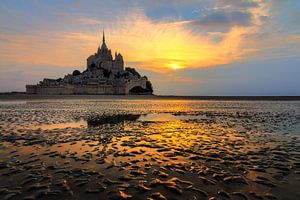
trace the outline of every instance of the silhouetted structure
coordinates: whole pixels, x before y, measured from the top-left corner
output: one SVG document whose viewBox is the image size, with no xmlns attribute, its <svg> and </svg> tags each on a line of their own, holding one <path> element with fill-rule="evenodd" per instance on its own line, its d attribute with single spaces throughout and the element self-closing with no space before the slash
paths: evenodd
<svg viewBox="0 0 300 200">
<path fill-rule="evenodd" d="M 72 74 L 67 74 L 64 78 L 54 79 L 45 79 L 36 85 L 26 85 L 26 92 L 29 94 L 98 94 L 152 94 L 153 90 L 151 82 L 144 75 L 143 77 L 133 68 L 128 67 L 124 69 L 124 63 L 123 56 L 119 53 L 115 52 L 114 60 L 110 50 L 107 46 L 105 40 L 105 35 L 103 30 L 102 42 L 101 47 L 99 45 L 97 52 L 87 58 L 87 69 L 81 73 L 79 70 L 74 70 Z"/>
</svg>

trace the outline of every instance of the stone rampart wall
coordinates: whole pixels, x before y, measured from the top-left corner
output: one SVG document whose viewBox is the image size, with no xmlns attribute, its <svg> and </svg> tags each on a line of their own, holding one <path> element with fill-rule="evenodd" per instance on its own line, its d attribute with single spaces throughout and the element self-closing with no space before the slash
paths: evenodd
<svg viewBox="0 0 300 200">
<path fill-rule="evenodd" d="M 31 85 L 27 85 L 26 88 L 26 93 L 31 94 L 53 95 L 61 95 L 82 94 L 125 94 L 125 87 L 120 86 L 116 87 L 114 87 L 111 85 L 78 85 L 58 86 L 45 86 Z"/>
<path fill-rule="evenodd" d="M 147 79 L 145 78 L 141 78 L 137 79 L 132 79 L 125 84 L 125 86 L 100 85 L 77 85 L 55 86 L 50 86 L 30 85 L 26 85 L 26 93 L 31 94 L 53 95 L 61 95 L 82 94 L 129 94 L 131 89 L 134 87 L 139 86 L 143 88 L 146 88 L 146 83 Z"/>
<path fill-rule="evenodd" d="M 142 78 L 136 79 L 132 79 L 130 80 L 126 83 L 125 94 L 129 94 L 131 89 L 137 86 L 139 86 L 145 89 L 146 87 L 146 85 L 147 79 L 143 77 Z"/>
</svg>

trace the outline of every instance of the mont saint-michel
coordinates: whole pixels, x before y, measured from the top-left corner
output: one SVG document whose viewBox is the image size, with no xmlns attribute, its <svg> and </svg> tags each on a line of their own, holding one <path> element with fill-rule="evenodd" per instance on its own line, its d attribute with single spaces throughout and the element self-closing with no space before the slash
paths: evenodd
<svg viewBox="0 0 300 200">
<path fill-rule="evenodd" d="M 123 56 L 119 53 L 115 52 L 115 57 L 113 58 L 111 51 L 106 44 L 104 30 L 103 32 L 102 45 L 98 47 L 97 52 L 87 58 L 87 68 L 82 73 L 78 70 L 74 70 L 72 74 L 67 74 L 64 78 L 52 79 L 46 78 L 35 85 L 26 85 L 26 93 L 31 94 L 39 94 L 54 95 L 67 94 L 65 95 L 74 94 L 124 94 L 152 94 L 153 90 L 151 82 L 146 76 L 142 76 L 133 68 L 128 67 L 124 68 L 124 63 Z"/>
</svg>

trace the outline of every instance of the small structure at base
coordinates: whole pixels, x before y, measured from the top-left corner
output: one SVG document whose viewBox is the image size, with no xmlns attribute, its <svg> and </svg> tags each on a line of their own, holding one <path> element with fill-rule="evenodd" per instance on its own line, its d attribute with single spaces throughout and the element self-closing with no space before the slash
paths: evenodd
<svg viewBox="0 0 300 200">
<path fill-rule="evenodd" d="M 65 78 L 51 79 L 46 78 L 35 85 L 26 85 L 26 93 L 29 94 L 56 95 L 85 94 L 123 94 L 121 95 L 130 94 L 153 94 L 153 89 L 150 81 L 146 76 L 142 76 L 133 68 L 126 67 L 124 70 L 124 63 L 122 55 L 116 52 L 113 60 L 111 50 L 107 48 L 104 32 L 103 31 L 102 45 L 98 47 L 97 52 L 87 58 L 87 67 L 85 71 L 81 72 L 78 70 L 74 70 L 72 74 L 65 75 Z"/>
</svg>

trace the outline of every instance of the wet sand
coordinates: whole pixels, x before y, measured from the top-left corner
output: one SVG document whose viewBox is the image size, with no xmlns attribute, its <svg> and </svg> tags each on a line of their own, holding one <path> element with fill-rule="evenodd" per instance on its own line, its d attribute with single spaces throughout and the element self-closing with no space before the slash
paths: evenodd
<svg viewBox="0 0 300 200">
<path fill-rule="evenodd" d="M 14 93 L 0 93 L 0 100 L 29 100 L 52 99 L 97 99 L 124 100 L 143 99 L 150 100 L 148 99 L 157 100 L 211 100 L 234 101 L 300 101 L 300 96 L 186 96 L 164 95 L 47 95 L 29 94 L 18 92 Z"/>
<path fill-rule="evenodd" d="M 172 100 L 132 100 L 128 101 L 84 99 L 66 99 L 47 100 L 1 101 L 0 106 L 0 199 L 300 199 L 300 102 L 210 101 Z"/>
</svg>

